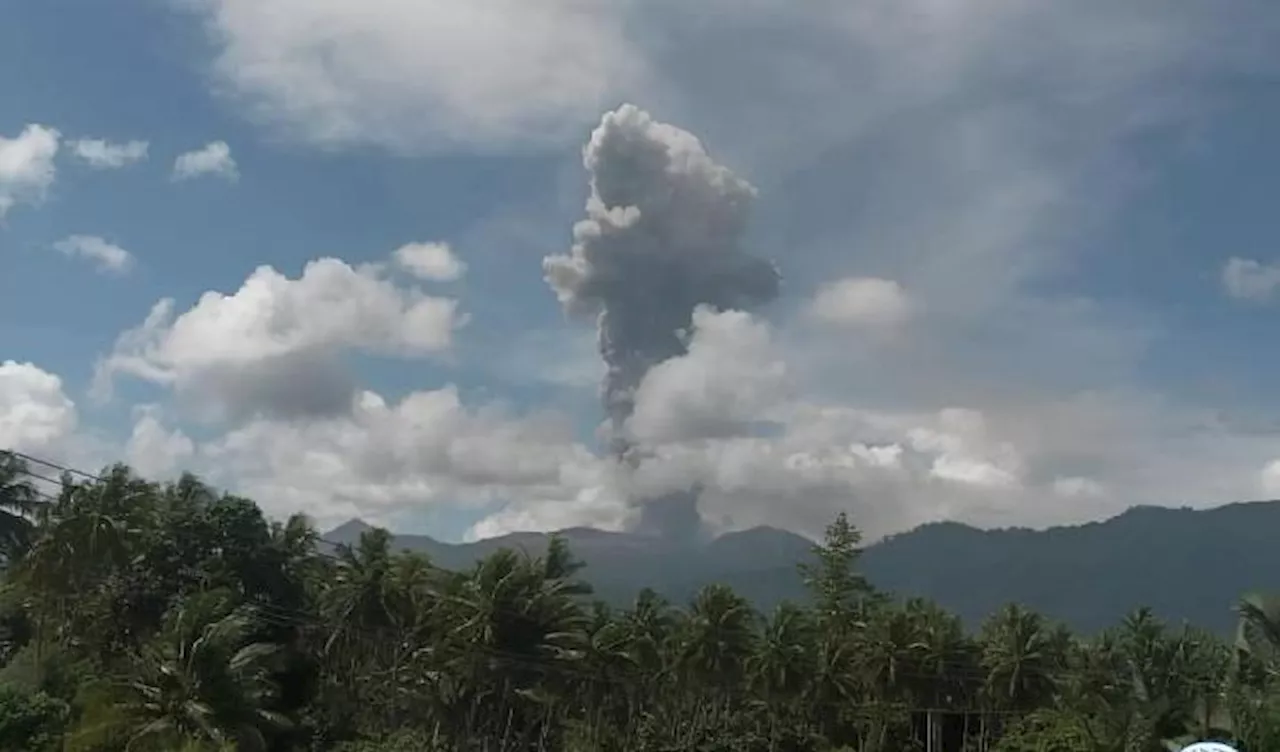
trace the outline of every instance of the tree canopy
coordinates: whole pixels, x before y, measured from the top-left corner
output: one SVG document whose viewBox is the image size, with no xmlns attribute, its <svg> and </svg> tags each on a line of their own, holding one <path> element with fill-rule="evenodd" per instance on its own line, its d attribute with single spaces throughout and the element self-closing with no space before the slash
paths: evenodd
<svg viewBox="0 0 1280 752">
<path fill-rule="evenodd" d="M 1228 739 L 1249 750 L 1280 749 L 1280 602 L 1263 594 L 1240 598 L 1238 639 L 1230 643 L 1192 627 L 1163 624 L 1139 604 L 1125 621 L 1086 639 L 1018 604 L 1008 604 L 970 631 L 936 603 L 877 590 L 859 572 L 860 538 L 854 520 L 838 517 L 801 571 L 809 597 L 762 612 L 724 583 L 707 586 L 688 603 L 673 604 L 646 590 L 621 609 L 596 600 L 571 549 L 558 537 L 539 555 L 501 549 L 462 572 L 438 567 L 422 554 L 395 550 L 387 531 L 374 529 L 331 551 L 304 517 L 269 521 L 253 501 L 216 491 L 192 476 L 157 484 L 116 465 L 91 478 L 64 475 L 58 488 L 43 489 L 22 457 L 0 454 L 0 549 L 5 565 L 0 595 L 0 749 L 104 752 L 510 750 L 693 750 L 826 751 L 1157 752 L 1196 739 Z"/>
</svg>

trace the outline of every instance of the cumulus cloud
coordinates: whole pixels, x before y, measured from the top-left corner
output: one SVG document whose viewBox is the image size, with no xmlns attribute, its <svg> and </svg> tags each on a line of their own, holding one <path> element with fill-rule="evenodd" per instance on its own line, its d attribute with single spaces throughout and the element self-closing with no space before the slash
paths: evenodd
<svg viewBox="0 0 1280 752">
<path fill-rule="evenodd" d="M 78 416 L 75 404 L 65 393 L 62 381 L 58 376 L 43 370 L 33 364 L 7 360 L 0 363 L 0 448 L 29 452 L 47 451 L 68 439 L 77 428 Z"/>
<path fill-rule="evenodd" d="M 634 411 L 625 424 L 627 431 L 640 444 L 650 446 L 676 441 L 726 438 L 750 433 L 753 427 L 765 422 L 786 388 L 786 365 L 774 353 L 767 325 L 740 311 L 718 312 L 702 306 L 693 313 L 693 328 L 687 354 L 660 363 L 646 374 L 636 393 Z"/>
<path fill-rule="evenodd" d="M 958 407 L 892 411 L 798 397 L 783 380 L 750 388 L 772 425 L 765 433 L 738 419 L 742 402 L 724 398 L 690 399 L 688 391 L 645 389 L 635 415 L 662 415 L 643 461 L 632 467 L 617 464 L 576 441 L 569 417 L 546 412 L 517 415 L 494 405 L 466 406 L 454 387 L 411 393 L 395 403 L 368 391 L 358 393 L 350 413 L 306 420 L 255 419 L 200 447 L 196 461 L 219 481 L 262 500 L 276 514 L 305 508 L 329 523 L 355 516 L 386 521 L 411 508 L 436 505 L 502 508 L 475 524 L 468 537 L 587 524 L 614 530 L 635 524 L 634 500 L 698 486 L 700 511 L 715 530 L 774 524 L 817 537 L 836 512 L 848 511 L 871 539 L 941 517 L 983 525 L 1033 525 L 1077 522 L 1119 512 L 1130 503 L 1200 503 L 1253 497 L 1260 487 L 1256 470 L 1280 450 L 1280 440 L 1272 436 L 1250 436 L 1125 394 L 1081 396 L 1014 409 Z M 739 314 L 706 314 L 687 354 L 651 373 L 651 383 L 661 383 L 713 355 L 696 341 L 750 353 L 766 362 L 780 359 L 777 343 L 767 344 L 762 324 Z M 711 384 L 720 391 L 734 388 L 722 375 L 741 372 L 729 367 Z M 676 409 L 689 405 L 701 414 L 682 424 Z"/>
<path fill-rule="evenodd" d="M 22 202 L 35 204 L 43 201 L 55 178 L 56 170 L 54 159 L 59 148 L 60 136 L 58 131 L 46 126 L 32 124 L 27 126 L 15 137 L 0 136 L 0 220 L 18 203 Z"/>
<path fill-rule="evenodd" d="M 319 143 L 377 144 L 415 151 L 432 151 L 454 146 L 559 142 L 576 134 L 580 124 L 609 103 L 616 91 L 641 77 L 643 70 L 627 39 L 616 3 L 549 0 L 532 4 L 521 0 L 481 0 L 473 2 L 373 0 L 356 5 L 340 0 L 219 0 L 197 4 L 219 49 L 215 67 L 219 79 L 237 93 L 254 117 Z"/>
<path fill-rule="evenodd" d="M 705 433 L 668 431 L 636 468 L 614 479 L 622 496 L 699 488 L 699 511 L 713 528 L 724 530 L 769 523 L 817 537 L 835 514 L 847 511 L 871 539 L 940 518 L 984 526 L 1071 524 L 1113 515 L 1134 504 L 1206 506 L 1275 492 L 1279 472 L 1258 470 L 1280 452 L 1280 435 L 1255 433 L 1214 420 L 1208 411 L 1168 404 L 1149 396 L 1122 391 L 934 409 L 889 408 L 815 399 L 812 380 L 797 390 L 782 386 L 766 401 L 771 430 Z M 685 395 L 651 392 L 645 398 L 667 402 L 644 408 L 672 416 Z M 719 404 L 725 418 L 718 424 L 701 415 L 698 424 L 730 425 L 735 403 L 710 399 L 702 407 Z M 765 359 L 782 357 L 777 351 L 761 354 Z"/>
<path fill-rule="evenodd" d="M 231 155 L 230 147 L 224 141 L 214 141 L 199 149 L 181 154 L 176 158 L 173 168 L 172 176 L 174 180 L 186 180 L 203 176 L 217 176 L 233 182 L 239 179 L 238 165 Z"/>
<path fill-rule="evenodd" d="M 687 352 L 651 369 L 636 396 L 636 409 L 628 424 L 648 449 L 639 463 L 613 478 L 620 495 L 647 497 L 698 488 L 700 513 L 712 524 L 724 529 L 757 524 L 777 524 L 817 535 L 835 512 L 850 511 L 869 535 L 876 536 L 944 514 L 981 517 L 981 505 L 994 506 L 1004 515 L 1017 514 L 1032 494 L 1055 498 L 1054 478 L 1037 478 L 1022 446 L 981 409 L 950 407 L 934 411 L 893 411 L 813 400 L 814 382 L 797 385 L 787 370 L 786 356 L 767 325 L 740 311 L 717 313 L 700 308 Z M 992 512 L 983 521 L 1009 521 Z M 1046 514 L 1045 503 L 1039 503 L 1038 514 Z"/>
<path fill-rule="evenodd" d="M 118 169 L 146 159 L 149 148 L 148 141 L 136 140 L 120 143 L 114 143 L 101 139 L 80 139 L 67 143 L 72 153 L 91 167 L 97 169 Z"/>
<path fill-rule="evenodd" d="M 931 414 L 889 414 L 835 405 L 795 404 L 776 435 L 768 437 L 741 436 L 708 442 L 667 444 L 646 461 L 629 480 L 648 489 L 698 484 L 702 515 L 722 529 L 764 524 L 781 525 L 816 537 L 836 512 L 847 511 L 871 539 L 930 519 L 949 518 L 996 524 L 1014 522 L 1018 513 L 1033 511 L 1019 473 L 1021 456 L 983 432 L 949 425 L 948 411 Z M 1033 516 L 1043 520 L 1047 509 L 1040 503 Z M 996 507 L 1007 514 L 983 514 L 985 508 Z"/>
<path fill-rule="evenodd" d="M 552 413 L 513 414 L 496 405 L 466 406 L 452 385 L 436 390 L 412 392 L 393 404 L 368 390 L 358 393 L 348 414 L 306 421 L 253 420 L 202 448 L 202 458 L 219 478 L 281 510 L 307 509 L 321 519 L 337 522 L 356 516 L 377 520 L 413 507 L 439 504 L 470 506 L 520 499 L 520 506 L 575 504 L 580 495 L 587 500 L 591 519 L 606 522 L 612 507 L 615 517 L 623 513 L 601 495 L 607 466 L 574 439 L 571 421 Z"/>
<path fill-rule="evenodd" d="M 419 358 L 444 352 L 451 346 L 454 330 L 464 322 L 455 300 L 430 296 L 411 288 L 403 288 L 380 276 L 376 267 L 352 267 L 337 259 L 327 258 L 308 263 L 299 278 L 290 279 L 267 265 L 255 270 L 236 293 L 207 292 L 188 310 L 177 315 L 173 299 L 159 300 L 141 325 L 121 336 L 112 353 L 99 363 L 95 381 L 98 394 L 106 395 L 115 374 L 126 374 L 171 388 L 207 418 L 237 420 L 260 414 L 294 417 L 347 411 L 355 390 L 341 357 L 349 351 L 403 358 Z"/>
<path fill-rule="evenodd" d="M 324 527 L 358 516 L 377 523 L 425 506 L 487 508 L 511 500 L 520 501 L 480 524 L 472 537 L 513 524 L 525 529 L 549 529 L 561 521 L 586 522 L 610 529 L 620 529 L 631 512 L 615 492 L 614 465 L 601 459 L 575 438 L 574 422 L 565 414 L 544 410 L 516 412 L 498 403 L 465 404 L 456 386 L 410 392 L 394 402 L 366 389 L 353 393 L 346 413 L 285 418 L 261 414 L 197 441 L 157 404 L 135 406 L 133 427 L 122 442 L 98 435 L 79 424 L 76 407 L 59 377 L 32 364 L 0 361 L 0 449 L 13 449 L 88 470 L 123 459 L 145 476 L 163 480 L 191 470 L 220 486 L 255 498 L 269 514 L 280 516 L 305 511 Z"/>
<path fill-rule="evenodd" d="M 54 249 L 70 257 L 79 257 L 93 262 L 101 272 L 112 274 L 124 274 L 132 268 L 135 262 L 133 255 L 125 249 L 98 236 L 84 235 L 72 235 L 54 243 Z"/>
<path fill-rule="evenodd" d="M 1255 260 L 1233 257 L 1225 265 L 1222 274 L 1222 282 L 1228 294 L 1233 298 L 1255 302 L 1263 302 L 1270 299 L 1280 285 L 1280 264 L 1264 264 Z"/>
<path fill-rule="evenodd" d="M 1262 491 L 1268 498 L 1273 499 L 1280 498 L 1280 459 L 1275 459 L 1266 463 L 1259 474 L 1259 480 Z"/>
<path fill-rule="evenodd" d="M 392 256 L 398 266 L 416 277 L 427 281 L 446 282 L 459 280 L 466 273 L 466 265 L 454 253 L 448 244 L 435 242 L 429 243 L 409 243 L 398 248 Z"/>
<path fill-rule="evenodd" d="M 824 284 L 810 302 L 808 313 L 818 322 L 842 327 L 869 328 L 895 327 L 906 321 L 911 314 L 911 302 L 900 284 L 891 280 L 855 277 Z"/>
<path fill-rule="evenodd" d="M 135 409 L 135 421 L 125 448 L 125 460 L 139 473 L 146 477 L 157 479 L 170 478 L 190 468 L 186 466 L 192 460 L 196 450 L 194 442 L 180 429 L 170 429 L 164 424 L 162 412 L 156 405 L 146 405 Z"/>
</svg>

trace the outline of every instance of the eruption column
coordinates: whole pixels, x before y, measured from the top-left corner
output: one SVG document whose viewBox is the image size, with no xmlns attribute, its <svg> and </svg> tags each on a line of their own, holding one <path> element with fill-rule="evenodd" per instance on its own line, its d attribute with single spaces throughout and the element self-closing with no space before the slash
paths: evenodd
<svg viewBox="0 0 1280 752">
<path fill-rule="evenodd" d="M 597 316 L 600 353 L 607 366 L 601 395 L 609 421 L 611 450 L 620 461 L 635 463 L 644 448 L 633 446 L 625 425 L 633 410 L 635 391 L 651 367 L 686 352 L 685 338 L 695 308 L 703 304 L 718 309 L 746 309 L 770 301 L 778 295 L 780 278 L 774 264 L 744 252 L 741 242 L 755 188 L 710 158 L 697 138 L 684 130 L 659 122 L 631 104 L 603 116 L 584 149 L 584 164 L 591 180 L 585 219 L 575 224 L 571 252 L 543 259 L 546 279 L 568 312 Z M 702 528 L 695 490 L 635 501 L 640 506 L 641 530 L 675 539 L 688 539 Z"/>
</svg>

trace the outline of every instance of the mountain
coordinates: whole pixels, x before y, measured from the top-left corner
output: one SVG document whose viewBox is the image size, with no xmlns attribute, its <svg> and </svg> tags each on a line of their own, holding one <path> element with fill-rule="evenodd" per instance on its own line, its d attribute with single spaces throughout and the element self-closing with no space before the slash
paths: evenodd
<svg viewBox="0 0 1280 752">
<path fill-rule="evenodd" d="M 687 601 L 707 582 L 726 582 L 764 607 L 771 607 L 782 599 L 804 597 L 794 563 L 809 556 L 813 543 L 805 538 L 779 529 L 761 528 L 728 534 L 701 546 L 685 546 L 654 537 L 584 528 L 571 528 L 558 533 L 567 540 L 574 555 L 588 564 L 585 573 L 601 598 L 619 604 L 629 602 L 642 587 L 652 587 L 677 602 Z M 464 544 L 450 544 L 422 535 L 396 535 L 394 541 L 398 548 L 424 553 L 437 565 L 447 569 L 463 569 L 503 547 L 538 555 L 546 549 L 548 534 L 521 532 Z M 372 527 L 355 519 L 324 535 L 327 542 L 351 544 Z"/>
<path fill-rule="evenodd" d="M 1145 605 L 1170 622 L 1185 621 L 1224 633 L 1234 628 L 1233 604 L 1240 595 L 1251 590 L 1280 590 L 1280 548 L 1271 540 L 1280 530 L 1280 501 L 1238 503 L 1207 510 L 1136 507 L 1106 521 L 1041 530 L 1017 529 L 982 530 L 958 523 L 931 523 L 867 546 L 861 562 L 862 571 L 878 587 L 903 596 L 924 596 L 960 615 L 971 628 L 1006 602 L 1018 601 L 1087 633 L 1113 624 L 1136 607 Z M 650 586 L 676 602 L 687 602 L 702 585 L 723 581 L 767 610 L 785 599 L 802 600 L 805 596 L 796 564 L 811 559 L 812 541 L 776 528 L 762 527 L 724 535 L 702 546 L 682 546 L 645 536 L 580 528 L 561 531 L 576 555 L 587 563 L 586 575 L 604 600 L 625 604 L 641 587 Z M 504 546 L 537 554 L 546 549 L 547 534 L 516 533 L 467 544 L 447 544 L 426 536 L 402 535 L 395 537 L 397 547 L 426 553 L 439 566 L 459 570 Z M 354 543 L 369 526 L 354 520 L 324 535 L 332 543 Z"/>
</svg>

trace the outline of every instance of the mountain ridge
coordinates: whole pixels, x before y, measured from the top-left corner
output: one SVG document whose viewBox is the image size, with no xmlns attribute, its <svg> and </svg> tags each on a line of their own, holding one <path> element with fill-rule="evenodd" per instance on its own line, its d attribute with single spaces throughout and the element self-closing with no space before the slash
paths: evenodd
<svg viewBox="0 0 1280 752">
<path fill-rule="evenodd" d="M 866 545 L 859 566 L 874 585 L 903 597 L 928 597 L 959 615 L 970 629 L 1006 602 L 1018 601 L 1084 632 L 1105 628 L 1138 606 L 1149 606 L 1164 619 L 1188 622 L 1224 633 L 1234 625 L 1233 603 L 1246 591 L 1280 589 L 1280 550 L 1271 544 L 1271 531 L 1280 530 L 1280 500 L 1234 502 L 1213 508 L 1134 506 L 1108 519 L 1038 529 L 1019 527 L 984 529 L 953 521 L 930 522 Z M 679 545 L 650 537 L 585 528 L 560 530 L 575 554 L 587 564 L 584 574 L 604 600 L 626 604 L 641 587 L 651 587 L 677 603 L 687 602 L 701 586 L 717 581 L 730 585 L 765 610 L 784 600 L 803 600 L 806 594 L 796 565 L 809 559 L 814 542 L 796 533 L 763 526 L 725 534 L 696 546 Z M 521 532 L 469 543 L 446 543 L 424 535 L 394 535 L 395 547 L 426 553 L 438 566 L 458 570 L 505 546 L 537 555 L 545 548 L 549 533 Z M 369 525 L 353 519 L 323 536 L 333 543 L 353 543 Z"/>
</svg>

